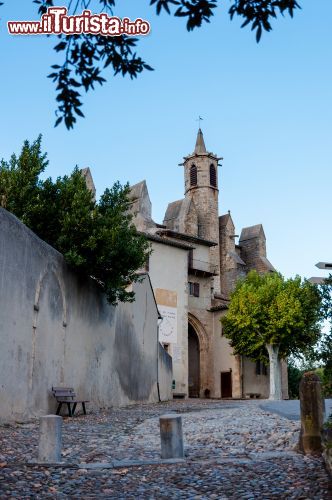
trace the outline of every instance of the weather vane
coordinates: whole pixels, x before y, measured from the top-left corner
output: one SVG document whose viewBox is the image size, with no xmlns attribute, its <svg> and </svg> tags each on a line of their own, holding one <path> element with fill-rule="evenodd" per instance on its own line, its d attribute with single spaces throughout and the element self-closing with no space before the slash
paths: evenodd
<svg viewBox="0 0 332 500">
<path fill-rule="evenodd" d="M 203 122 L 203 119 L 200 115 L 196 121 L 200 122 L 199 123 L 199 128 L 201 128 L 200 125 L 202 120 Z"/>
</svg>

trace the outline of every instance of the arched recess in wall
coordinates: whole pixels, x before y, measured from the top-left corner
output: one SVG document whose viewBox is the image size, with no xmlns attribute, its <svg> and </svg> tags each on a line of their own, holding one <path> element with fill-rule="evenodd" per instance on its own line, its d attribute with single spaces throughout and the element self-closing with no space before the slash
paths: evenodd
<svg viewBox="0 0 332 500">
<path fill-rule="evenodd" d="M 31 356 L 29 380 L 30 404 L 31 408 L 38 408 L 45 411 L 48 410 L 51 403 L 51 399 L 49 393 L 52 385 L 61 385 L 66 383 L 64 371 L 66 352 L 66 342 L 67 308 L 64 284 L 62 278 L 56 270 L 52 268 L 48 268 L 41 273 L 36 286 L 34 304 L 31 305 L 34 310 L 32 330 L 32 337 Z"/>
</svg>

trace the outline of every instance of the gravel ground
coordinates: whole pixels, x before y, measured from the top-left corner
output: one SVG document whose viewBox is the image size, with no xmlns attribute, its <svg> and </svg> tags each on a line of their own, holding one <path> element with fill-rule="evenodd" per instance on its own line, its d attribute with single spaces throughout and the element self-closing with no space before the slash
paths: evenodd
<svg viewBox="0 0 332 500">
<path fill-rule="evenodd" d="M 38 425 L 37 421 L 0 426 L 0 498 L 73 498 L 83 496 L 87 498 L 135 498 L 167 499 L 171 498 L 264 499 L 290 498 L 313 499 L 332 499 L 332 486 L 321 459 L 313 457 L 306 457 L 296 452 L 299 433 L 299 421 L 290 420 L 261 408 L 256 401 L 227 401 L 188 400 L 156 404 L 135 406 L 92 413 L 71 419 L 65 418 L 63 424 L 63 465 L 59 467 L 46 467 L 33 463 L 37 458 Z M 184 461 L 174 464 L 160 462 L 159 416 L 170 411 L 182 414 L 186 457 Z"/>
</svg>

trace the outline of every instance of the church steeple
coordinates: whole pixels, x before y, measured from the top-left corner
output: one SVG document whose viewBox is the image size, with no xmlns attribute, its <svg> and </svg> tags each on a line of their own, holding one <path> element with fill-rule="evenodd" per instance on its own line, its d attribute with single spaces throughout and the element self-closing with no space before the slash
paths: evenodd
<svg viewBox="0 0 332 500">
<path fill-rule="evenodd" d="M 194 153 L 199 154 L 206 153 L 206 149 L 204 141 L 203 134 L 201 128 L 199 128 L 197 136 L 195 148 Z"/>
</svg>

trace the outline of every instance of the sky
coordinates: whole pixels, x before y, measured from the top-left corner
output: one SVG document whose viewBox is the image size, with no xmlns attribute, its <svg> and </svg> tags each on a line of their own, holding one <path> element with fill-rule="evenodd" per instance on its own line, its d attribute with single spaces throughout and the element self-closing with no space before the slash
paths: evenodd
<svg viewBox="0 0 332 500">
<path fill-rule="evenodd" d="M 113 76 L 111 70 L 105 73 L 107 84 L 83 96 L 85 119 L 80 119 L 72 132 L 61 126 L 54 128 L 56 104 L 54 84 L 47 77 L 51 65 L 61 60 L 52 48 L 57 43 L 54 37 L 37 36 L 13 37 L 7 33 L 6 20 L 38 20 L 37 6 L 30 1 L 5 0 L 5 5 L 0 8 L 1 87 L 0 158 L 8 159 L 13 152 L 19 153 L 25 139 L 34 140 L 41 132 L 49 161 L 46 176 L 56 177 L 70 173 L 75 166 L 90 167 L 99 195 L 116 181 L 133 184 L 145 178 L 152 203 L 154 220 L 161 224 L 168 203 L 184 196 L 183 167 L 179 166 L 185 156 L 193 151 L 198 127 L 198 115 L 203 118 L 201 124 L 207 149 L 224 158 L 219 173 L 219 213 L 231 212 L 238 235 L 245 226 L 262 223 L 266 234 L 268 258 L 286 278 L 298 274 L 304 277 L 328 275 L 314 266 L 319 261 L 332 262 L 332 124 L 332 4 L 331 0 L 301 0 L 302 9 L 293 18 L 281 17 L 274 21 L 272 32 L 263 36 L 259 45 L 249 28 L 240 29 L 241 22 L 238 18 L 231 22 L 227 13 L 229 2 L 222 2 L 210 24 L 190 33 L 186 31 L 184 20 L 165 15 L 156 16 L 148 0 L 121 0 L 116 14 L 134 19 L 140 17 L 151 22 L 151 34 L 140 39 L 137 52 L 155 71 L 144 72 L 135 80 Z"/>
</svg>

